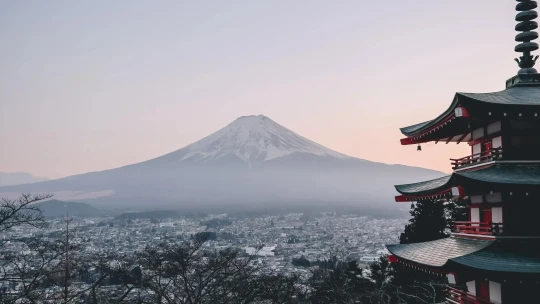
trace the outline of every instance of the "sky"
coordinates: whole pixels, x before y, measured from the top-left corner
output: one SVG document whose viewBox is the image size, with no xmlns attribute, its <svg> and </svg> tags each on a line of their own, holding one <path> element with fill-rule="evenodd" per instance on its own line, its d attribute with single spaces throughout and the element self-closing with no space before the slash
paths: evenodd
<svg viewBox="0 0 540 304">
<path fill-rule="evenodd" d="M 514 50 L 515 0 L 455 0 L 321 1 L 317 0 L 229 1 L 113 1 L 103 0 L 81 1 L 18 1 L 0 0 L 0 171 L 10 172 L 21 171 L 52 178 L 113 168 L 146 160 L 177 150 L 214 132 L 242 115 L 263 114 L 292 130 L 329 148 L 354 157 L 392 164 L 397 163 L 451 172 L 449 159 L 467 155 L 470 151 L 466 144 L 425 144 L 421 153 L 414 146 L 401 146 L 399 128 L 435 118 L 449 106 L 456 92 L 492 92 L 504 89 L 505 80 L 518 73 Z"/>
</svg>

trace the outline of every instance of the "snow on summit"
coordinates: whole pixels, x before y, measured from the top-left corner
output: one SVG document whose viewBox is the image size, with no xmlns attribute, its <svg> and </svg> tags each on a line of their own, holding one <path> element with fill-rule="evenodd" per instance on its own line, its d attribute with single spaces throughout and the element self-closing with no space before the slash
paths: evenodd
<svg viewBox="0 0 540 304">
<path fill-rule="evenodd" d="M 299 135 L 284 127 L 265 116 L 261 115 L 256 116 L 242 116 L 220 130 L 186 147 L 181 150 L 187 150 L 183 156 L 182 160 L 190 159 L 200 162 L 219 159 L 224 157 L 235 156 L 246 162 L 265 161 L 288 155 L 294 153 L 308 153 L 323 156 L 328 156 L 340 158 L 348 158 L 348 156 L 332 150 Z"/>
</svg>

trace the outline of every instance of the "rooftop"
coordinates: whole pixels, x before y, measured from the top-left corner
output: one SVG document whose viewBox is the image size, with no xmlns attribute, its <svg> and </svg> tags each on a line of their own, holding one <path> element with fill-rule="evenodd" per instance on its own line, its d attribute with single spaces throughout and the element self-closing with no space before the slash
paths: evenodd
<svg viewBox="0 0 540 304">
<path fill-rule="evenodd" d="M 514 110 L 526 113 L 536 113 L 540 112 L 540 83 L 527 86 L 519 86 L 511 87 L 502 91 L 489 93 L 456 93 L 454 98 L 448 109 L 434 119 L 402 128 L 400 129 L 403 134 L 410 138 L 415 138 L 424 137 L 428 141 L 463 134 L 470 132 L 468 124 L 462 123 L 469 113 L 468 110 L 488 109 L 485 114 L 491 111 L 499 110 L 510 111 Z M 467 112 L 466 115 L 462 113 L 464 108 Z M 427 138 L 428 133 L 434 138 Z M 436 131 L 442 135 L 432 134 Z M 455 111 L 458 110 L 460 114 Z"/>
<path fill-rule="evenodd" d="M 387 245 L 388 250 L 394 255 L 402 259 L 428 266 L 435 267 L 443 267 L 448 261 L 450 259 L 466 255 L 480 250 L 492 244 L 492 241 L 477 240 L 452 237 L 442 239 L 428 242 L 407 244 Z"/>
<path fill-rule="evenodd" d="M 436 267 L 440 268 L 449 264 L 453 264 L 487 271 L 521 273 L 540 274 L 540 256 L 537 254 L 540 249 L 540 239 L 499 239 L 492 241 L 478 240 L 454 237 L 447 238 L 428 242 L 409 244 L 387 245 L 388 250 L 394 255 L 399 258 L 430 267 Z"/>
<path fill-rule="evenodd" d="M 459 185 L 470 183 L 486 183 L 501 186 L 515 185 L 537 187 L 540 183 L 540 163 L 509 163 L 495 161 L 489 165 L 469 170 L 456 171 L 451 175 L 427 181 L 417 183 L 398 185 L 395 186 L 396 190 L 403 195 L 416 197 L 435 194 Z"/>
<path fill-rule="evenodd" d="M 451 262 L 465 266 L 489 271 L 504 272 L 535 273 L 540 273 L 540 257 L 538 253 L 540 249 L 540 240 L 536 239 L 504 239 L 495 241 L 492 245 L 482 250 L 466 255 L 458 257 L 452 259 Z"/>
</svg>

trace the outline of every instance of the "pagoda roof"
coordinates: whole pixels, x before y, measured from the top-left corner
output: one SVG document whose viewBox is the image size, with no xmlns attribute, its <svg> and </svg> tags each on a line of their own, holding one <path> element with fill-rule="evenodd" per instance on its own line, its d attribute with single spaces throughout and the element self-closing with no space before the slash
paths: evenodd
<svg viewBox="0 0 540 304">
<path fill-rule="evenodd" d="M 433 267 L 442 267 L 451 259 L 467 255 L 481 250 L 492 244 L 493 241 L 478 240 L 452 237 L 442 239 L 433 241 L 417 243 L 404 244 L 386 245 L 389 252 L 398 257 L 415 263 Z"/>
<path fill-rule="evenodd" d="M 426 242 L 406 244 L 386 245 L 391 254 L 401 259 L 429 267 L 441 268 L 456 265 L 487 271 L 515 273 L 529 273 L 540 274 L 540 256 L 537 254 L 540 249 L 540 239 L 508 239 L 486 240 L 452 237 Z"/>
<path fill-rule="evenodd" d="M 454 172 L 454 175 L 460 176 L 460 177 L 476 181 L 499 184 L 530 185 L 540 185 L 540 164 L 527 164 L 505 163 L 495 163 L 494 165 L 471 171 L 460 171 Z"/>
<path fill-rule="evenodd" d="M 451 119 L 454 114 L 455 109 L 459 103 L 457 97 L 458 93 L 451 104 L 449 108 L 440 115 L 434 119 L 416 124 L 409 126 L 401 128 L 400 129 L 403 134 L 407 136 L 411 136 L 417 134 L 427 131 L 432 127 L 434 127 L 440 123 L 444 122 L 446 120 Z"/>
<path fill-rule="evenodd" d="M 540 186 L 540 163 L 525 164 L 513 163 L 496 162 L 485 166 L 466 170 L 456 171 L 450 175 L 427 181 L 416 183 L 400 185 L 394 186 L 398 192 L 406 197 L 417 198 L 427 197 L 451 191 L 453 187 L 460 186 L 473 182 L 478 183 L 484 183 L 500 185 Z"/>
<path fill-rule="evenodd" d="M 399 185 L 394 186 L 398 192 L 405 195 L 413 195 L 420 196 L 418 195 L 428 194 L 448 189 L 451 183 L 452 175 L 448 175 L 443 177 L 432 180 L 421 182 L 409 184 Z"/>
<path fill-rule="evenodd" d="M 482 250 L 466 255 L 458 257 L 452 259 L 450 262 L 477 269 L 500 272 L 536 273 L 540 273 L 540 256 L 538 253 L 540 249 L 540 239 L 502 239 L 496 241 L 490 246 Z"/>
<path fill-rule="evenodd" d="M 474 101 L 492 104 L 507 105 L 536 106 L 540 105 L 540 87 L 534 86 L 522 86 L 520 87 L 513 87 L 502 91 L 490 93 L 457 93 L 458 99 L 465 102 L 468 101 Z M 467 101 L 459 97 L 463 97 L 468 99 Z"/>
<path fill-rule="evenodd" d="M 423 122 L 413 125 L 401 128 L 400 129 L 403 134 L 409 136 L 407 135 L 412 135 L 426 128 L 428 128 L 426 127 L 435 123 L 437 119 L 432 120 Z M 444 113 L 440 116 L 445 116 Z"/>
<path fill-rule="evenodd" d="M 456 93 L 454 98 L 448 109 L 434 119 L 402 128 L 400 129 L 403 134 L 409 138 L 413 138 L 413 141 L 406 141 L 402 140 L 402 144 L 409 144 L 418 143 L 445 138 L 452 139 L 452 137 L 469 132 L 467 124 L 458 118 L 470 118 L 469 113 L 467 109 L 489 106 L 496 108 L 503 107 L 535 107 L 540 106 L 540 86 L 515 86 L 502 91 L 489 93 L 466 93 L 460 92 Z M 438 137 L 436 133 L 441 133 Z"/>
</svg>

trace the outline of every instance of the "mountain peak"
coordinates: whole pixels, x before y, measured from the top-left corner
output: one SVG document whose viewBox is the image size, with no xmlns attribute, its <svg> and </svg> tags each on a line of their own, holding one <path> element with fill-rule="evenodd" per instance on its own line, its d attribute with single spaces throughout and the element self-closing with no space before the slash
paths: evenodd
<svg viewBox="0 0 540 304">
<path fill-rule="evenodd" d="M 231 157 L 236 157 L 245 162 L 249 163 L 266 161 L 295 153 L 304 153 L 341 158 L 347 158 L 347 156 L 332 150 L 301 136 L 286 128 L 264 115 L 252 115 L 250 116 L 241 116 L 227 126 L 205 138 L 182 149 L 182 160 L 190 160 L 198 162 L 203 162 Z"/>
<path fill-rule="evenodd" d="M 241 116 L 235 120 L 254 120 L 258 119 L 260 120 L 269 119 L 269 118 L 261 114 L 257 115 L 251 115 Z"/>
</svg>

